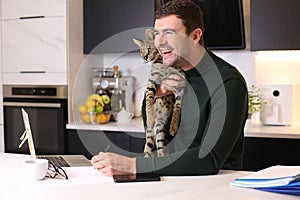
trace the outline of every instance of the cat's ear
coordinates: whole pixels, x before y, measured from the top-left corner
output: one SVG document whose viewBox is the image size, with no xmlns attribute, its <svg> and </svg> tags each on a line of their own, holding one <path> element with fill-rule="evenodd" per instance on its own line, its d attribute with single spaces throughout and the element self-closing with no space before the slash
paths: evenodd
<svg viewBox="0 0 300 200">
<path fill-rule="evenodd" d="M 153 30 L 149 28 L 148 28 L 145 30 L 146 40 L 153 40 L 154 38 Z"/>
<path fill-rule="evenodd" d="M 136 44 L 140 47 L 142 46 L 143 42 L 144 41 L 133 38 L 133 42 Z"/>
</svg>

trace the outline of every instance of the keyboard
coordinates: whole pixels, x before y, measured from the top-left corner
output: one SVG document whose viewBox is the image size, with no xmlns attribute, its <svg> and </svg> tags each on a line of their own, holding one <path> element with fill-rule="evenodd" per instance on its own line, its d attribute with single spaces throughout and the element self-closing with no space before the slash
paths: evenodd
<svg viewBox="0 0 300 200">
<path fill-rule="evenodd" d="M 70 166 L 65 160 L 62 156 L 38 156 L 36 157 L 46 159 L 50 162 L 57 167 L 70 167 Z"/>
</svg>

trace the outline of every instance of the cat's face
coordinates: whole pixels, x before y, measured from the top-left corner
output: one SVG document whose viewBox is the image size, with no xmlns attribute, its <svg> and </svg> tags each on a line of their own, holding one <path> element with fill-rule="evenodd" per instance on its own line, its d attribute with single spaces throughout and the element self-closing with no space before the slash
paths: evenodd
<svg viewBox="0 0 300 200">
<path fill-rule="evenodd" d="M 145 42 L 140 48 L 140 53 L 141 57 L 146 61 L 144 62 L 155 62 L 159 57 L 160 56 L 158 51 L 156 47 L 155 48 L 154 43 L 152 44 Z"/>
<path fill-rule="evenodd" d="M 140 54 L 142 58 L 143 58 L 145 62 L 155 62 L 160 59 L 161 59 L 158 49 L 156 48 L 154 43 L 152 30 L 148 30 L 147 28 L 146 33 L 146 39 L 144 40 L 133 39 L 134 42 L 139 46 L 140 50 Z"/>
</svg>

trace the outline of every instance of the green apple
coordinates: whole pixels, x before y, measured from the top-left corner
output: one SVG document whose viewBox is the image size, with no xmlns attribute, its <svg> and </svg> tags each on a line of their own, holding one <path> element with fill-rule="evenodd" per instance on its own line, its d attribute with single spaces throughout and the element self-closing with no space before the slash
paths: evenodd
<svg viewBox="0 0 300 200">
<path fill-rule="evenodd" d="M 101 106 L 97 106 L 95 109 L 95 110 L 97 114 L 103 112 L 103 107 Z"/>
<path fill-rule="evenodd" d="M 110 97 L 107 95 L 102 95 L 102 99 L 104 103 L 105 104 L 109 104 L 110 102 Z"/>
<path fill-rule="evenodd" d="M 95 108 L 93 107 L 89 107 L 87 110 L 87 112 L 95 112 Z"/>
</svg>

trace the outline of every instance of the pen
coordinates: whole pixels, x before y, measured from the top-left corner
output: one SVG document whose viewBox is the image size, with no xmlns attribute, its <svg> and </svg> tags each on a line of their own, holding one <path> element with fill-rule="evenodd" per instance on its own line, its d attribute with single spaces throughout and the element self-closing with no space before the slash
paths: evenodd
<svg viewBox="0 0 300 200">
<path fill-rule="evenodd" d="M 104 150 L 103 152 L 107 152 L 109 150 L 110 146 L 109 144 Z"/>
</svg>

